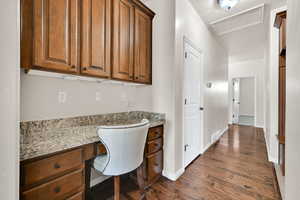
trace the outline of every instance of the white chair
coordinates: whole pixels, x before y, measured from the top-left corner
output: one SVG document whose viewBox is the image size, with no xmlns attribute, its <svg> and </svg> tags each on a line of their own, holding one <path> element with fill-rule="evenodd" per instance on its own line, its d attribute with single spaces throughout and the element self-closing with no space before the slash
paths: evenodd
<svg viewBox="0 0 300 200">
<path fill-rule="evenodd" d="M 149 127 L 149 121 L 145 119 L 141 123 L 122 126 L 99 126 L 97 132 L 100 139 L 107 151 L 107 154 L 96 157 L 94 161 L 94 168 L 99 171 L 108 176 L 114 176 L 114 199 L 119 200 L 120 196 L 120 175 L 128 173 L 138 168 L 142 164 L 143 160 L 144 150 L 148 131 Z M 143 177 L 142 170 L 138 170 L 139 176 Z M 142 187 L 140 181 L 138 177 L 140 188 Z"/>
</svg>

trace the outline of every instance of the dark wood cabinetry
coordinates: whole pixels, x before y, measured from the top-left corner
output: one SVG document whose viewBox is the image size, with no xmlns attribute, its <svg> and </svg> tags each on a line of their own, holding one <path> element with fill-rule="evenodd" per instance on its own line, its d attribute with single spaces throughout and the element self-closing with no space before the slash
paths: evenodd
<svg viewBox="0 0 300 200">
<path fill-rule="evenodd" d="M 79 0 L 22 0 L 22 35 L 21 40 L 22 66 L 27 69 L 31 68 L 47 70 L 60 72 L 75 73 L 79 72 L 79 64 L 80 32 L 79 27 L 80 7 Z"/>
<path fill-rule="evenodd" d="M 152 52 L 152 20 L 153 16 L 146 13 L 139 9 L 135 9 L 135 40 L 134 44 L 135 44 L 134 50 L 135 48 L 134 72 L 135 76 L 134 79 L 138 82 L 149 83 L 151 82 L 151 78 Z"/>
<path fill-rule="evenodd" d="M 134 32 L 133 28 L 134 24 L 134 6 L 130 1 L 126 0 L 114 0 L 113 13 L 113 30 L 114 28 L 113 37 L 113 68 L 112 77 L 117 79 L 124 80 L 133 80 L 134 70 L 133 60 L 134 56 L 133 52 L 134 38 Z"/>
<path fill-rule="evenodd" d="M 110 26 L 111 22 L 111 12 L 112 0 L 82 0 L 82 30 L 81 65 L 81 73 L 85 75 L 89 75 L 99 77 L 110 78 L 111 54 L 111 30 Z"/>
<path fill-rule="evenodd" d="M 25 0 L 21 0 L 21 67 L 28 70 L 33 69 L 104 78 L 109 78 L 126 81 L 151 84 L 152 60 L 152 20 L 155 14 L 138 0 Z"/>
<path fill-rule="evenodd" d="M 94 143 L 50 155 L 21 162 L 21 180 L 20 195 L 22 200 L 37 200 L 52 199 L 61 200 L 65 199 L 72 200 L 83 200 L 91 191 L 89 184 L 91 168 L 94 158 L 98 155 L 106 153 L 106 150 L 103 144 L 99 143 Z M 143 186 L 148 187 L 161 177 L 163 166 L 163 126 L 158 126 L 149 129 L 147 142 L 145 148 L 144 164 L 140 167 L 144 172 L 142 180 L 144 181 Z"/>
<path fill-rule="evenodd" d="M 278 28 L 279 30 L 279 78 L 278 87 L 279 85 L 278 91 L 279 95 L 278 96 L 278 130 L 279 152 L 279 163 L 281 167 L 283 175 L 285 175 L 285 131 L 286 125 L 285 127 L 286 121 L 286 11 L 277 14 L 274 26 Z"/>
<path fill-rule="evenodd" d="M 163 126 L 157 126 L 159 127 L 154 127 L 149 129 L 149 131 L 147 141 L 145 158 L 146 166 L 146 184 L 148 187 L 156 181 L 161 176 L 163 168 Z"/>
</svg>

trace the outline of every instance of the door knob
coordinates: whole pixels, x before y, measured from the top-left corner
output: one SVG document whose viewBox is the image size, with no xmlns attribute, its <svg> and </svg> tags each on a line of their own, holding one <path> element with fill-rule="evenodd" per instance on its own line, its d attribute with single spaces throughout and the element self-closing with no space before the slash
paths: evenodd
<svg viewBox="0 0 300 200">
<path fill-rule="evenodd" d="M 199 110 L 202 111 L 205 109 L 202 107 L 200 107 Z"/>
</svg>

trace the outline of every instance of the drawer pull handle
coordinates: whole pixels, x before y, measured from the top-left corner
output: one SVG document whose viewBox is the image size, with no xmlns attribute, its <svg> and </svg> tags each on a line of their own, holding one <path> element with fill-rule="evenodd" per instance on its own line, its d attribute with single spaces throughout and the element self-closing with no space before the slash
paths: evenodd
<svg viewBox="0 0 300 200">
<path fill-rule="evenodd" d="M 154 146 L 157 147 L 160 145 L 157 143 L 155 143 Z"/>
<path fill-rule="evenodd" d="M 105 67 L 99 66 L 92 66 L 94 65 L 90 66 L 90 68 L 97 70 L 102 70 L 103 72 L 104 68 Z"/>
<path fill-rule="evenodd" d="M 58 169 L 62 167 L 57 163 L 55 163 L 54 166 L 55 169 Z"/>
<path fill-rule="evenodd" d="M 59 193 L 61 190 L 62 189 L 58 186 L 54 188 L 54 192 L 57 193 Z"/>
</svg>

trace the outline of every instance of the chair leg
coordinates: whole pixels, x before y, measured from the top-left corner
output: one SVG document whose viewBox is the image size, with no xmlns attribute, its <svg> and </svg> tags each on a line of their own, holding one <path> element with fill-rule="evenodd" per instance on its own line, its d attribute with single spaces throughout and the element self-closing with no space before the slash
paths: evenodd
<svg viewBox="0 0 300 200">
<path fill-rule="evenodd" d="M 114 179 L 114 200 L 120 200 L 120 176 L 115 176 Z"/>
</svg>

